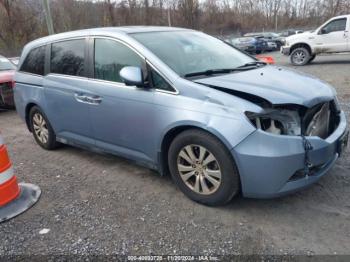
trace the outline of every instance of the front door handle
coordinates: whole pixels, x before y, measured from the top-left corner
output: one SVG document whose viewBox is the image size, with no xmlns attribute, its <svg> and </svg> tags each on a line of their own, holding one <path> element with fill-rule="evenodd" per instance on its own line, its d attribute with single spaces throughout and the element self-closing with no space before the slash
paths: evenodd
<svg viewBox="0 0 350 262">
<path fill-rule="evenodd" d="M 74 95 L 76 100 L 79 102 L 88 104 L 97 105 L 101 103 L 102 102 L 102 98 L 99 96 L 91 96 L 83 94 L 75 93 Z"/>
<path fill-rule="evenodd" d="M 102 98 L 98 96 L 87 96 L 87 102 L 91 104 L 97 105 L 101 103 L 102 102 Z"/>
<path fill-rule="evenodd" d="M 79 102 L 86 103 L 87 97 L 86 95 L 75 93 L 74 95 L 75 99 Z"/>
</svg>

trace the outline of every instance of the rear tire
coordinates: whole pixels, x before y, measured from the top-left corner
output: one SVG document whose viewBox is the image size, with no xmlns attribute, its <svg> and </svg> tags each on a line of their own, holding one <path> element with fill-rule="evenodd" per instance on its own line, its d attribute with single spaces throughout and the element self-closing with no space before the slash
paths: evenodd
<svg viewBox="0 0 350 262">
<path fill-rule="evenodd" d="M 223 205 L 227 203 L 239 192 L 240 186 L 240 181 L 237 169 L 231 154 L 223 144 L 214 136 L 202 130 L 191 129 L 179 134 L 173 141 L 170 146 L 168 154 L 168 161 L 170 172 L 175 183 L 186 196 L 195 201 L 206 205 L 213 206 Z"/>
<path fill-rule="evenodd" d="M 309 61 L 311 57 L 310 53 L 309 52 L 306 48 L 302 47 L 301 47 L 293 50 L 290 57 L 291 63 L 296 66 L 301 66 L 306 65 Z"/>
<path fill-rule="evenodd" d="M 29 115 L 30 127 L 33 134 L 34 138 L 39 145 L 43 148 L 47 150 L 51 150 L 56 149 L 59 145 L 59 144 L 56 140 L 56 136 L 47 118 L 40 108 L 36 106 L 35 106 L 31 108 Z"/>
</svg>

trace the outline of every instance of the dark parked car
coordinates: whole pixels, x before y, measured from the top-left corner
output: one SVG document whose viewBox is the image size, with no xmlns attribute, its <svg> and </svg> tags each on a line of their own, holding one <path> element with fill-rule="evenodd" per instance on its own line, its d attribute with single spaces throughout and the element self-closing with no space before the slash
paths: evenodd
<svg viewBox="0 0 350 262">
<path fill-rule="evenodd" d="M 292 35 L 299 34 L 305 32 L 302 30 L 296 30 L 291 29 L 283 31 L 278 35 L 281 37 L 287 37 Z"/>
<path fill-rule="evenodd" d="M 284 43 L 284 38 L 279 36 L 278 34 L 271 32 L 258 32 L 254 33 L 248 33 L 243 36 L 252 37 L 261 37 L 266 41 L 270 42 L 274 42 L 276 46 L 277 47 L 273 50 L 270 48 L 269 52 L 270 51 L 279 50 L 282 45 L 283 47 Z M 272 46 L 271 44 L 270 46 Z"/>
<path fill-rule="evenodd" d="M 259 54 L 266 51 L 268 49 L 268 45 L 266 41 L 262 38 L 256 37 L 242 37 L 240 38 L 236 38 L 231 40 L 231 44 L 237 48 L 243 51 L 247 52 L 251 54 Z"/>
<path fill-rule="evenodd" d="M 14 83 L 13 79 L 16 66 L 12 63 L 6 58 L 2 56 L 0 56 L 0 108 L 14 108 L 13 89 Z"/>
<path fill-rule="evenodd" d="M 266 47 L 265 45 L 264 51 L 274 51 L 279 50 L 278 43 L 277 45 L 276 41 L 269 39 L 265 38 L 262 36 L 258 36 L 254 38 L 261 40 L 259 41 L 264 42 L 266 42 Z"/>
</svg>

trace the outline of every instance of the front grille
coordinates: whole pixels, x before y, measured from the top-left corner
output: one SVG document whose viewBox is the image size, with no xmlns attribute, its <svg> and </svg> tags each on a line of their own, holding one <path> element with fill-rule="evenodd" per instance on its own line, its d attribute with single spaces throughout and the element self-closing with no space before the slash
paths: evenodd
<svg viewBox="0 0 350 262">
<path fill-rule="evenodd" d="M 288 181 L 294 181 L 305 178 L 306 176 L 305 170 L 304 169 L 296 171 L 291 177 L 290 177 Z M 319 171 L 323 169 L 325 165 L 323 164 L 315 166 L 309 168 L 309 172 L 308 176 L 312 176 L 316 175 Z"/>
</svg>

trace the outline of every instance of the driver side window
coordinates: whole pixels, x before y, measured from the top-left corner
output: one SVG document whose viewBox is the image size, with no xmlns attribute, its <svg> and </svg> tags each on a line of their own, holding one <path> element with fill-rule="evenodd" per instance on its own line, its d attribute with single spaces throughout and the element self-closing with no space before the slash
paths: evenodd
<svg viewBox="0 0 350 262">
<path fill-rule="evenodd" d="M 346 25 L 347 19 L 345 18 L 340 19 L 334 20 L 330 22 L 325 26 L 322 29 L 323 32 L 328 33 L 340 31 L 345 31 L 346 29 Z"/>
<path fill-rule="evenodd" d="M 121 83 L 123 82 L 120 76 L 120 71 L 123 67 L 130 66 L 142 67 L 143 63 L 143 59 L 131 49 L 125 45 L 119 42 L 113 40 L 100 38 L 102 39 L 95 39 L 94 67 L 94 75 L 95 79 L 99 79 Z"/>
</svg>

